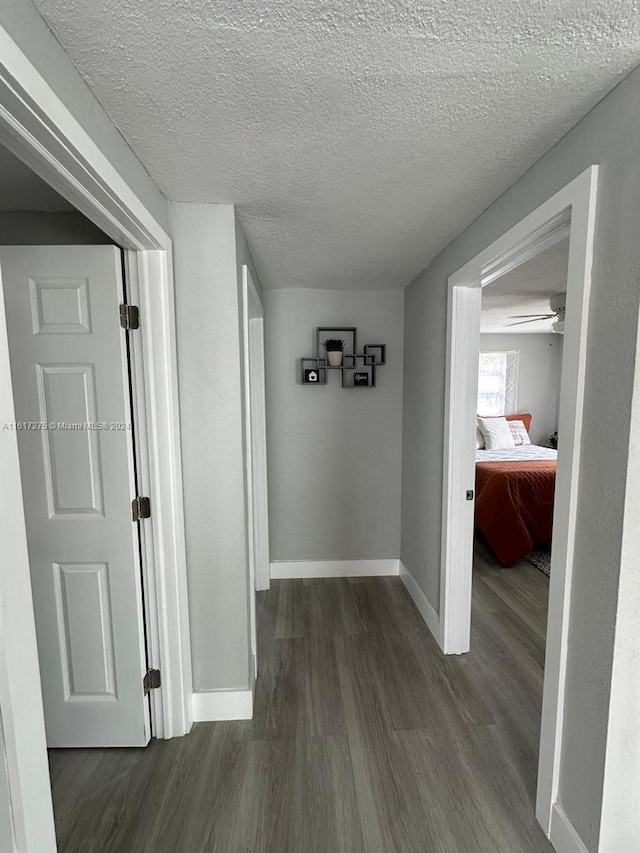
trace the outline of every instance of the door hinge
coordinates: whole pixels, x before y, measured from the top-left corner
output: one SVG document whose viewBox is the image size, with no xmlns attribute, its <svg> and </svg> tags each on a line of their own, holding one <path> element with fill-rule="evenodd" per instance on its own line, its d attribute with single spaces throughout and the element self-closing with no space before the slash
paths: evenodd
<svg viewBox="0 0 640 853">
<path fill-rule="evenodd" d="M 160 688 L 161 684 L 161 677 L 160 670 L 156 669 L 149 669 L 146 673 L 143 679 L 144 696 L 146 696 L 150 690 Z"/>
<path fill-rule="evenodd" d="M 120 324 L 123 329 L 128 330 L 134 330 L 139 328 L 139 309 L 136 305 L 120 304 L 119 308 L 120 316 Z"/>
<path fill-rule="evenodd" d="M 466 500 L 468 501 L 472 501 L 474 498 L 474 494 L 473 490 L 467 490 L 466 493 Z"/>
<path fill-rule="evenodd" d="M 132 502 L 132 520 L 135 522 L 144 519 L 149 518 L 151 514 L 150 499 L 149 497 L 135 497 Z"/>
</svg>

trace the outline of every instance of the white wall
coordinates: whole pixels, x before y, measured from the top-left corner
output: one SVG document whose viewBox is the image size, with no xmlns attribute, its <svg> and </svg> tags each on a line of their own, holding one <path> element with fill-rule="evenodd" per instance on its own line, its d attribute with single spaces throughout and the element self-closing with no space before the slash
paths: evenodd
<svg viewBox="0 0 640 853">
<path fill-rule="evenodd" d="M 113 244 L 112 240 L 97 227 L 79 212 L 0 211 L 0 245 L 92 245 Z"/>
<path fill-rule="evenodd" d="M 265 290 L 265 327 L 268 461 L 271 560 L 330 560 L 395 558 L 399 557 L 403 320 L 403 292 L 396 291 Z M 377 388 L 342 389 L 338 372 L 330 372 L 327 386 L 303 386 L 300 382 L 300 357 L 314 355 L 316 326 L 357 326 L 359 347 L 367 342 L 387 344 L 387 364 L 377 369 Z"/>
<path fill-rule="evenodd" d="M 558 410 L 563 336 L 558 334 L 500 334 L 481 334 L 481 350 L 486 351 L 500 351 L 519 350 L 518 402 L 517 412 L 531 412 L 532 418 L 530 434 L 533 443 L 544 445 L 551 434 L 558 430 Z"/>
<path fill-rule="evenodd" d="M 83 127 L 163 228 L 167 230 L 168 224 L 166 200 L 151 179 L 143 166 L 95 97 L 41 17 L 31 0 L 3 0 L 0 9 L 0 23 L 47 82 L 75 118 Z"/>
<path fill-rule="evenodd" d="M 600 173 L 592 291 L 590 301 L 583 430 L 575 562 L 568 641 L 568 668 L 565 714 L 567 720 L 560 769 L 560 804 L 590 852 L 597 849 L 600 825 L 613 649 L 617 607 L 639 301 L 640 242 L 636 234 L 640 211 L 640 175 L 637 146 L 637 117 L 640 112 L 640 70 L 636 70 L 605 98 L 552 149 L 432 262 L 406 290 L 402 559 L 434 607 L 439 607 L 442 471 L 447 277 L 593 163 L 600 163 Z"/>
<path fill-rule="evenodd" d="M 249 683 L 248 571 L 246 546 L 239 301 L 234 207 L 230 205 L 170 203 L 170 225 L 174 248 L 177 336 L 189 598 L 194 690 L 246 689 Z"/>
</svg>

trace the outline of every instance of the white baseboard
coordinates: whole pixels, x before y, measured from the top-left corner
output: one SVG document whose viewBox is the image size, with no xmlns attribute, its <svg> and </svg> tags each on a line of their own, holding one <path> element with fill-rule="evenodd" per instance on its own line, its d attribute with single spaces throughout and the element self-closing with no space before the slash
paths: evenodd
<svg viewBox="0 0 640 853">
<path fill-rule="evenodd" d="M 193 722 L 229 721 L 234 720 L 252 720 L 255 688 L 256 666 L 255 660 L 253 656 L 250 668 L 251 686 L 247 689 L 200 691 L 194 691 L 192 695 Z"/>
<path fill-rule="evenodd" d="M 399 575 L 399 559 L 354 560 L 316 561 L 278 561 L 270 563 L 271 579 L 294 579 L 381 576 Z"/>
<path fill-rule="evenodd" d="M 399 574 L 405 586 L 428 628 L 441 647 L 440 630 L 440 623 L 438 615 L 426 596 L 420 588 L 413 576 L 408 570 L 404 564 L 400 560 L 399 567 Z"/>
<path fill-rule="evenodd" d="M 550 841 L 557 853 L 590 853 L 564 812 L 560 804 L 556 802 L 552 807 L 552 811 L 550 829 Z"/>
</svg>

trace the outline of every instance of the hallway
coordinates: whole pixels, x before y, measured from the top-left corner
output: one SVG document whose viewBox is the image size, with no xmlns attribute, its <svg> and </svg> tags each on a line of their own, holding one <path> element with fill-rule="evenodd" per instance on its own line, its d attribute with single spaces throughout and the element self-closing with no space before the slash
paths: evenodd
<svg viewBox="0 0 640 853">
<path fill-rule="evenodd" d="M 552 850 L 535 820 L 534 805 L 548 579 L 525 561 L 510 570 L 495 569 L 480 546 L 475 561 L 472 653 L 466 656 L 443 658 L 398 577 L 272 582 L 272 590 L 258 594 L 260 676 L 257 683 L 255 715 L 253 721 L 197 724 L 187 738 L 152 742 L 146 750 L 57 750 L 49 753 L 59 848 L 63 853 L 183 853 L 339 853 L 523 853 Z"/>
</svg>

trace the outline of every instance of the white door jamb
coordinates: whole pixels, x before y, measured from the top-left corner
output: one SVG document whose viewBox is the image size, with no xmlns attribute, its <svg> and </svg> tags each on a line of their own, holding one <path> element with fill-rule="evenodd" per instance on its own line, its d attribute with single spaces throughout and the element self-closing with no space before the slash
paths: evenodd
<svg viewBox="0 0 640 853">
<path fill-rule="evenodd" d="M 250 355 L 250 316 L 251 312 L 249 304 L 252 295 L 249 283 L 250 279 L 248 266 L 242 265 L 242 356 L 243 378 L 243 414 L 245 473 L 246 534 L 248 565 L 248 589 L 251 655 L 253 663 L 253 677 L 257 677 L 257 631 L 256 608 L 256 589 L 255 502 L 253 475 L 251 384 Z"/>
<path fill-rule="evenodd" d="M 176 350 L 171 247 L 167 252 L 126 250 L 125 263 L 130 301 L 140 307 L 140 331 L 132 334 L 130 347 L 133 412 L 136 428 L 138 475 L 143 494 L 152 496 L 152 517 L 141 524 L 145 616 L 149 666 L 161 671 L 162 689 L 151 691 L 152 732 L 160 739 L 187 734 L 193 722 L 191 706 L 192 682 L 187 594 L 181 462 L 177 415 L 178 392 L 175 354 Z M 167 345 L 165 361 L 154 358 L 149 366 L 148 354 L 161 350 Z M 179 513 L 172 530 L 172 513 Z M 168 459 L 161 458 L 166 451 Z M 154 381 L 149 381 L 153 371 Z"/>
<path fill-rule="evenodd" d="M 568 629 L 580 457 L 588 314 L 595 221 L 598 167 L 591 166 L 449 278 L 443 494 L 443 534 L 440 611 L 441 632 L 440 643 L 444 653 L 459 654 L 469 650 L 471 610 L 473 515 L 473 502 L 466 500 L 466 492 L 475 488 L 475 430 L 481 294 L 482 287 L 570 234 L 566 316 L 559 423 L 562 445 L 558 460 L 551 560 L 551 571 L 536 814 L 545 832 L 549 835 L 552 809 L 557 799 L 559 767 L 562 739 Z"/>
<path fill-rule="evenodd" d="M 257 502 L 257 517 L 255 523 L 256 547 L 256 590 L 269 590 L 271 577 L 270 567 L 267 455 L 266 426 L 266 399 L 264 343 L 264 316 L 255 318 L 251 318 L 249 324 L 250 348 L 250 369 L 253 383 L 252 388 L 252 423 L 254 452 L 253 456 L 254 468 L 254 480 L 259 498 Z"/>
<path fill-rule="evenodd" d="M 249 564 L 249 587 L 252 655 L 254 659 L 255 676 L 257 669 L 255 590 L 268 589 L 270 584 L 266 450 L 265 382 L 264 371 L 264 309 L 247 265 L 243 265 L 242 270 L 243 377 L 244 389 L 244 408 L 245 482 L 247 513 L 247 540 Z"/>
</svg>

